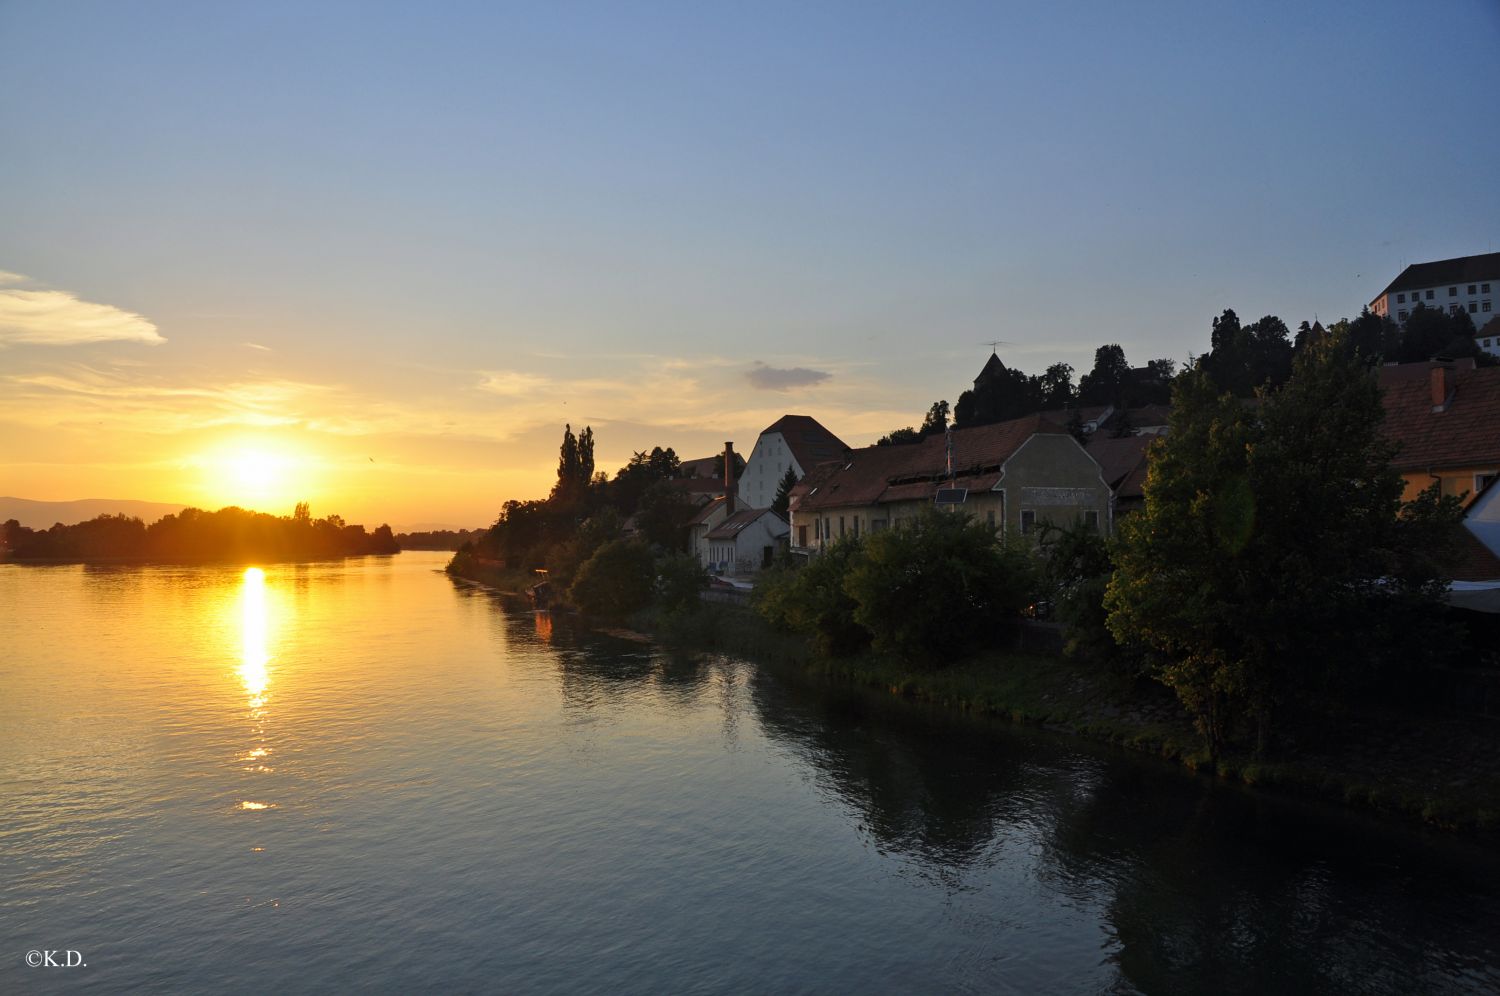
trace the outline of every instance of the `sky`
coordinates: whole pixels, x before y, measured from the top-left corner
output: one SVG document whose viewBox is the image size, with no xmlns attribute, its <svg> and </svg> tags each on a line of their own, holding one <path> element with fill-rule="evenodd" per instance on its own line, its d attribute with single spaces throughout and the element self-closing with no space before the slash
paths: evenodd
<svg viewBox="0 0 1500 996">
<path fill-rule="evenodd" d="M 553 481 L 563 424 L 595 428 L 598 468 L 613 472 L 635 451 L 670 445 L 684 458 L 740 449 L 783 413 L 809 414 L 856 447 L 919 419 L 935 399 L 957 400 L 999 339 L 1001 360 L 1033 374 L 1058 361 L 1086 372 L 1098 345 L 1119 342 L 1133 364 L 1203 353 L 1215 314 L 1330 320 L 1353 315 L 1408 263 L 1500 250 L 1499 0 L 1438 0 L 1432 3 L 644 3 L 640 4 L 0 2 L 0 494 L 38 499 L 125 498 L 289 512 L 295 501 L 366 524 L 487 525 L 505 499 L 543 497 Z"/>
</svg>

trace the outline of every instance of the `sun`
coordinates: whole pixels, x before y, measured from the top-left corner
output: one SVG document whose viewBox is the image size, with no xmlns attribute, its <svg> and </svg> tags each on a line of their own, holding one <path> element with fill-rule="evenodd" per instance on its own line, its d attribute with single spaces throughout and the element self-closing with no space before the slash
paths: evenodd
<svg viewBox="0 0 1500 996">
<path fill-rule="evenodd" d="M 233 505 L 258 511 L 279 512 L 290 509 L 294 503 L 311 497 L 313 469 L 310 461 L 297 449 L 274 440 L 232 440 L 194 460 L 201 469 L 203 494 L 213 507 Z"/>
<path fill-rule="evenodd" d="M 231 456 L 229 462 L 233 478 L 238 485 L 248 492 L 266 493 L 274 490 L 279 486 L 285 475 L 286 460 L 276 455 L 259 450 L 243 450 Z"/>
</svg>

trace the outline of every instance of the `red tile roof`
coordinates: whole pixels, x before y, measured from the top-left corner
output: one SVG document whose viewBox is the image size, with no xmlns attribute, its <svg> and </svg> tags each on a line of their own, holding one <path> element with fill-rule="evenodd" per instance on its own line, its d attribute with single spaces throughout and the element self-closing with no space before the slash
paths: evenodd
<svg viewBox="0 0 1500 996">
<path fill-rule="evenodd" d="M 930 499 L 939 485 L 948 479 L 946 468 L 946 433 L 930 435 L 917 444 L 864 448 L 848 452 L 845 460 L 816 468 L 795 488 L 795 508 L 800 511 L 875 504 L 881 502 Z M 1024 442 L 1036 434 L 1066 434 L 1066 430 L 1035 414 L 1021 419 L 953 431 L 953 468 L 957 486 L 975 490 L 991 489 L 998 480 L 1000 467 Z"/>
<path fill-rule="evenodd" d="M 1132 436 L 1117 438 L 1097 434 L 1090 438 L 1086 450 L 1100 465 L 1106 482 L 1119 497 L 1141 497 L 1140 488 L 1144 481 L 1148 447 L 1160 436 Z"/>
<path fill-rule="evenodd" d="M 809 415 L 785 415 L 760 433 L 780 433 L 804 474 L 817 464 L 842 457 L 849 447 Z"/>
<path fill-rule="evenodd" d="M 1431 385 L 1432 362 L 1385 366 L 1379 369 L 1379 380 L 1384 392 L 1384 435 L 1399 446 L 1392 465 L 1401 470 L 1500 464 L 1500 367 L 1475 368 L 1472 359 L 1448 365 L 1453 387 L 1447 405 L 1440 412 L 1433 412 Z"/>
</svg>

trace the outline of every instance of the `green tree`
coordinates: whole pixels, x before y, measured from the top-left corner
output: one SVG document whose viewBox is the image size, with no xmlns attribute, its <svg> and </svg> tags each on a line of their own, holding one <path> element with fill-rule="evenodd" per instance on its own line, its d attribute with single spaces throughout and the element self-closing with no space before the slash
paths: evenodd
<svg viewBox="0 0 1500 996">
<path fill-rule="evenodd" d="M 604 544 L 580 567 L 568 593 L 570 600 L 583 612 L 609 619 L 619 619 L 649 604 L 654 590 L 655 566 L 650 550 L 637 540 L 617 539 Z"/>
<path fill-rule="evenodd" d="M 1094 367 L 1080 379 L 1079 400 L 1084 405 L 1123 405 L 1126 391 L 1130 383 L 1131 372 L 1122 347 L 1117 344 L 1110 344 L 1096 348 Z"/>
<path fill-rule="evenodd" d="M 861 550 L 860 542 L 851 536 L 838 540 L 802 567 L 781 565 L 763 573 L 752 596 L 752 605 L 759 615 L 774 627 L 800 633 L 810 638 L 816 652 L 824 656 L 839 657 L 851 655 L 869 647 L 871 633 L 855 619 L 856 601 L 845 591 L 845 581 Z"/>
<path fill-rule="evenodd" d="M 866 537 L 860 555 L 852 561 L 843 588 L 855 604 L 853 620 L 871 633 L 876 647 L 915 665 L 935 668 L 992 637 L 1028 603 L 1034 579 L 1027 553 L 1003 545 L 989 526 L 964 516 L 929 510 L 906 527 L 873 533 Z"/>
<path fill-rule="evenodd" d="M 1121 650 L 1108 629 L 1103 597 L 1114 569 L 1107 541 L 1098 530 L 1082 523 L 1065 527 L 1044 523 L 1038 548 L 1041 554 L 1042 588 L 1055 604 L 1057 618 L 1063 625 L 1066 638 L 1065 651 L 1068 655 L 1100 661 L 1113 661 L 1128 665 L 1133 660 Z"/>
<path fill-rule="evenodd" d="M 899 445 L 920 442 L 923 434 L 913 427 L 908 426 L 893 430 L 877 440 L 876 445 L 881 446 Z"/>
<path fill-rule="evenodd" d="M 701 605 L 701 593 L 708 585 L 708 576 L 697 557 L 689 553 L 673 553 L 659 559 L 656 566 L 657 574 L 655 592 L 657 602 L 665 611 L 677 613 L 694 613 Z"/>
<path fill-rule="evenodd" d="M 942 433 L 948 428 L 950 411 L 948 401 L 940 400 L 931 405 L 919 430 L 922 437 L 933 434 Z"/>
<path fill-rule="evenodd" d="M 1143 511 L 1123 521 L 1116 552 L 1117 569 L 1106 595 L 1110 628 L 1119 641 L 1142 645 L 1159 655 L 1158 673 L 1196 717 L 1212 754 L 1220 752 L 1239 728 L 1252 730 L 1259 751 L 1284 724 L 1288 705 L 1340 699 L 1377 679 L 1391 648 L 1392 621 L 1437 618 L 1435 565 L 1414 555 L 1425 528 L 1401 507 L 1402 479 L 1389 465 L 1391 449 L 1379 430 L 1384 413 L 1377 383 L 1352 339 L 1342 329 L 1299 354 L 1293 376 L 1280 391 L 1265 392 L 1258 420 L 1199 371 L 1184 375 L 1175 394 L 1171 433 L 1154 446 Z M 1437 529 L 1452 509 L 1418 515 Z"/>
<path fill-rule="evenodd" d="M 789 504 L 790 492 L 796 485 L 799 479 L 793 466 L 789 465 L 785 473 L 779 482 L 777 492 L 770 509 L 785 520 L 789 518 Z"/>
<path fill-rule="evenodd" d="M 1221 394 L 1202 365 L 1177 378 L 1170 434 L 1155 445 L 1146 483 L 1144 508 L 1121 521 L 1117 535 L 1116 568 L 1105 595 L 1109 629 L 1120 643 L 1145 647 L 1157 655 L 1156 677 L 1174 690 L 1204 736 L 1211 755 L 1216 756 L 1228 739 L 1232 720 L 1243 696 L 1245 571 L 1239 562 L 1254 524 L 1254 501 L 1249 485 L 1248 454 L 1258 435 L 1249 413 L 1229 394 Z"/>
</svg>

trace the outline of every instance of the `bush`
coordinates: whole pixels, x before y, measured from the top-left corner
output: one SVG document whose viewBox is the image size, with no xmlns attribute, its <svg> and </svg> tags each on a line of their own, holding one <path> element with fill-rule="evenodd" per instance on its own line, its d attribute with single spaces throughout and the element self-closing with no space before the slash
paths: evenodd
<svg viewBox="0 0 1500 996">
<path fill-rule="evenodd" d="M 649 548 L 637 541 L 619 539 L 605 543 L 580 567 L 568 593 L 569 598 L 582 612 L 610 619 L 618 619 L 649 604 L 654 589 L 655 567 Z"/>
<path fill-rule="evenodd" d="M 1024 550 L 1003 545 L 988 526 L 966 517 L 930 510 L 907 527 L 869 534 L 858 557 L 851 563 L 842 588 L 854 604 L 853 621 L 871 633 L 875 647 L 913 664 L 933 668 L 994 636 L 998 627 L 1016 619 L 1029 599 L 1036 577 L 1031 557 Z"/>
<path fill-rule="evenodd" d="M 845 590 L 845 581 L 861 550 L 858 540 L 849 537 L 840 540 L 802 567 L 778 566 L 764 573 L 757 584 L 752 604 L 759 615 L 774 627 L 804 634 L 810 638 L 816 651 L 823 656 L 850 656 L 867 647 L 871 640 L 871 632 L 855 620 L 856 602 Z"/>
<path fill-rule="evenodd" d="M 1113 568 L 1106 539 L 1095 530 L 1081 523 L 1068 528 L 1044 526 L 1040 548 L 1042 555 L 1042 585 L 1055 605 L 1057 618 L 1064 628 L 1066 639 L 1064 650 L 1068 656 L 1096 661 L 1113 661 L 1128 667 L 1136 662 L 1133 655 L 1127 659 L 1108 628 L 1104 597 Z"/>
<path fill-rule="evenodd" d="M 656 600 L 662 609 L 670 613 L 695 613 L 702 603 L 700 596 L 708 582 L 707 574 L 695 555 L 684 553 L 667 554 L 656 562 Z"/>
</svg>

